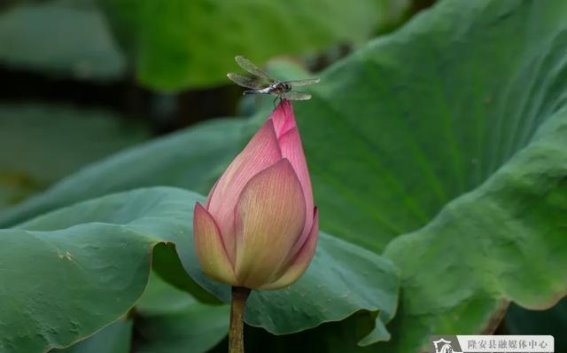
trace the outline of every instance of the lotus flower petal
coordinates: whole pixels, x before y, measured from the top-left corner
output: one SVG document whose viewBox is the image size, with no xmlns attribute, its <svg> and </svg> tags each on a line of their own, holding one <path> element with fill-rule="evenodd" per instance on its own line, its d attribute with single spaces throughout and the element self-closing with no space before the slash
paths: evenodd
<svg viewBox="0 0 567 353">
<path fill-rule="evenodd" d="M 209 196 L 207 204 L 207 209 L 217 222 L 230 258 L 233 262 L 235 258 L 234 221 L 234 210 L 239 196 L 243 189 L 250 179 L 263 170 L 274 164 L 281 159 L 281 153 L 275 133 L 272 122 L 268 120 L 255 135 L 244 149 L 229 166 L 215 185 Z"/>
<path fill-rule="evenodd" d="M 236 264 L 235 268 L 240 285 L 250 288 L 256 288 L 270 281 L 272 276 L 278 273 L 286 261 L 293 246 L 301 235 L 305 221 L 305 203 L 302 187 L 288 159 L 283 159 L 277 163 L 256 175 L 246 186 L 241 195 L 236 210 Z"/>
<path fill-rule="evenodd" d="M 285 272 L 275 281 L 259 288 L 262 289 L 275 289 L 287 287 L 301 277 L 308 267 L 315 252 L 318 239 L 318 231 L 319 225 L 317 208 L 314 212 L 313 226 L 308 235 L 305 242 L 297 254 L 292 258 L 290 263 L 285 266 Z"/>
<path fill-rule="evenodd" d="M 236 278 L 234 272 L 232 263 L 230 261 L 222 240 L 221 234 L 214 219 L 198 202 L 194 209 L 193 227 L 194 233 L 195 247 L 203 272 L 212 278 L 227 283 L 236 283 Z"/>
<path fill-rule="evenodd" d="M 306 223 L 303 230 L 303 235 L 298 245 L 302 244 L 312 227 L 313 215 L 313 196 L 311 183 L 300 136 L 297 127 L 292 106 L 289 101 L 284 101 L 273 113 L 271 117 L 283 158 L 288 159 L 292 165 L 301 183 L 304 193 L 306 205 Z"/>
</svg>

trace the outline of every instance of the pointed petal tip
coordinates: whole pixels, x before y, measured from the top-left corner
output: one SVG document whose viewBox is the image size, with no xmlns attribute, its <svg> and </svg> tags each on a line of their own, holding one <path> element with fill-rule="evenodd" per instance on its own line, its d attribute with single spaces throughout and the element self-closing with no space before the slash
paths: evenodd
<svg viewBox="0 0 567 353">
<path fill-rule="evenodd" d="M 292 102 L 286 99 L 282 99 L 280 103 L 276 108 L 276 109 L 280 108 L 281 109 L 290 109 L 292 106 Z"/>
<path fill-rule="evenodd" d="M 279 138 L 287 132 L 292 129 L 296 127 L 296 124 L 294 114 L 293 107 L 290 101 L 286 100 L 282 100 L 272 113 L 269 119 L 273 121 L 275 131 L 278 138 Z"/>
<path fill-rule="evenodd" d="M 203 206 L 202 206 L 200 202 L 196 202 L 193 210 L 194 216 L 198 216 L 197 215 L 201 216 L 203 211 L 207 213 L 206 208 Z M 195 223 L 195 220 L 194 221 Z"/>
</svg>

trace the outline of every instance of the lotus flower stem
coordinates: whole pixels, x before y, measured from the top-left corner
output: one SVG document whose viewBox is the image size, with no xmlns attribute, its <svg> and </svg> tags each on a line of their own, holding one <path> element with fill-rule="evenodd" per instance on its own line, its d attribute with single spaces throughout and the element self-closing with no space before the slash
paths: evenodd
<svg viewBox="0 0 567 353">
<path fill-rule="evenodd" d="M 251 290 L 243 287 L 232 287 L 232 295 L 230 319 L 229 336 L 229 353 L 244 353 L 243 332 L 244 323 L 243 322 L 246 302 Z"/>
</svg>

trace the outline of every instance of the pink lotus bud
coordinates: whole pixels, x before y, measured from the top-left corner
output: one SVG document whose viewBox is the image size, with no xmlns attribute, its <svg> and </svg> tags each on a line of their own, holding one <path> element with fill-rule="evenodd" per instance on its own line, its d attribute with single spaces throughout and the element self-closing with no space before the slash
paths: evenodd
<svg viewBox="0 0 567 353">
<path fill-rule="evenodd" d="M 197 203 L 195 207 L 193 224 L 196 250 L 203 272 L 212 278 L 236 287 L 263 289 L 273 289 L 285 287 L 296 281 L 306 270 L 314 254 L 318 236 L 318 215 L 313 203 L 312 189 L 304 154 L 291 103 L 283 100 L 245 148 L 233 161 L 211 190 L 205 207 Z"/>
</svg>

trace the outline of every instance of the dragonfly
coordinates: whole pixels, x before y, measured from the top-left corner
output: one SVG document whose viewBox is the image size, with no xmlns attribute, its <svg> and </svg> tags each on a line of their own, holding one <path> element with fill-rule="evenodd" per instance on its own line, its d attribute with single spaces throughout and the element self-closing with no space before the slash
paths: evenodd
<svg viewBox="0 0 567 353">
<path fill-rule="evenodd" d="M 299 80 L 294 80 L 282 81 L 274 79 L 271 77 L 248 59 L 242 56 L 236 56 L 235 60 L 240 67 L 252 75 L 251 77 L 229 72 L 226 76 L 232 81 L 238 85 L 248 89 L 242 94 L 264 94 L 276 96 L 276 98 L 291 100 L 308 100 L 312 97 L 310 93 L 294 91 L 293 88 L 317 83 L 321 80 L 318 78 L 314 78 Z"/>
</svg>

